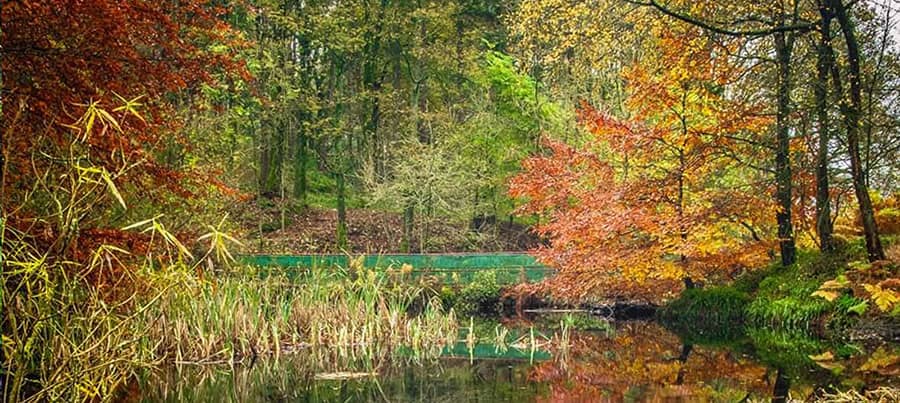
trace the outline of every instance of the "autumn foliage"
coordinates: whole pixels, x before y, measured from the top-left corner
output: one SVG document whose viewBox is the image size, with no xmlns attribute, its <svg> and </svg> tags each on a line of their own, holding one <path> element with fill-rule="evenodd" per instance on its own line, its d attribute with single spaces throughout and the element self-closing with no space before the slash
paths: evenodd
<svg viewBox="0 0 900 403">
<path fill-rule="evenodd" d="M 746 145 L 762 136 L 770 124 L 758 104 L 743 99 L 728 86 L 743 72 L 724 56 L 738 43 L 717 43 L 695 30 L 670 30 L 657 32 L 655 54 L 630 66 L 622 73 L 628 84 L 627 116 L 616 116 L 584 101 L 579 108 L 579 120 L 589 134 L 583 144 L 573 145 L 550 139 L 546 140 L 546 153 L 524 161 L 524 171 L 511 182 L 511 194 L 525 201 L 519 212 L 543 217 L 536 230 L 550 240 L 550 246 L 536 251 L 544 262 L 560 269 L 560 275 L 548 286 L 554 295 L 579 298 L 590 295 L 658 298 L 699 280 L 725 278 L 745 268 L 760 266 L 766 259 L 771 240 L 765 229 L 774 213 L 768 183 L 746 164 L 757 157 L 748 153 Z"/>
<path fill-rule="evenodd" d="M 134 201 L 161 197 L 160 188 L 177 198 L 191 197 L 184 170 L 166 163 L 160 157 L 168 146 L 190 147 L 179 130 L 178 109 L 199 92 L 201 85 L 224 75 L 251 79 L 234 54 L 244 43 L 239 33 L 223 21 L 228 10 L 204 0 L 182 1 L 22 1 L 2 3 L 3 153 L 2 197 L 9 225 L 52 242 L 66 232 L 105 223 L 89 223 L 90 218 L 104 217 L 108 226 L 109 210 L 117 204 L 97 205 L 73 221 L 74 228 L 52 228 L 58 220 L 48 215 L 59 195 L 57 191 L 70 192 L 74 182 L 66 184 L 67 172 L 102 171 Z"/>
<path fill-rule="evenodd" d="M 227 10 L 204 1 L 61 1 L 47 2 L 27 1 L 3 2 L 2 18 L 4 125 L 8 129 L 4 139 L 4 152 L 8 154 L 7 183 L 15 188 L 17 181 L 35 174 L 30 160 L 32 151 L 50 144 L 58 146 L 67 143 L 68 129 L 62 124 L 71 124 L 83 114 L 91 102 L 111 110 L 127 100 L 140 99 L 142 118 L 126 131 L 107 130 L 88 139 L 93 161 L 113 170 L 124 161 L 145 160 L 142 169 L 131 174 L 154 180 L 147 184 L 163 185 L 178 179 L 176 174 L 157 164 L 151 153 L 158 152 L 166 142 L 179 141 L 174 135 L 178 122 L 171 117 L 177 95 L 188 96 L 198 91 L 200 83 L 213 81 L 213 72 L 244 72 L 231 51 L 241 45 L 240 36 L 221 19 Z M 226 50 L 210 51 L 214 45 Z"/>
</svg>

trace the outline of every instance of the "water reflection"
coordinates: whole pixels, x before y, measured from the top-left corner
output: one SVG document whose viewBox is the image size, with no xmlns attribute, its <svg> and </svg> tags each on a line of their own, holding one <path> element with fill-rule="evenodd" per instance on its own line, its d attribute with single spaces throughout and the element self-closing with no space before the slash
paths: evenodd
<svg viewBox="0 0 900 403">
<path fill-rule="evenodd" d="M 466 335 L 461 335 L 461 343 L 445 349 L 442 359 L 426 362 L 398 359 L 374 369 L 358 362 L 323 363 L 308 352 L 256 363 L 249 367 L 179 367 L 147 377 L 136 401 L 236 402 L 257 401 L 315 402 L 334 401 L 448 402 L 469 401 L 593 401 L 782 401 L 786 397 L 805 399 L 827 384 L 853 387 L 896 384 L 898 347 L 890 346 L 875 347 L 876 354 L 863 354 L 870 346 L 833 346 L 804 335 L 787 335 L 760 329 L 740 333 L 726 340 L 707 340 L 688 334 L 677 335 L 655 322 L 598 323 L 594 318 L 571 320 L 564 325 L 558 318 L 539 318 L 534 322 L 506 322 L 508 340 L 501 343 L 492 335 L 507 334 L 497 330 L 495 322 L 477 325 L 478 342 L 465 343 Z M 530 347 L 524 341 L 531 334 L 534 341 Z"/>
<path fill-rule="evenodd" d="M 569 360 L 537 364 L 533 369 L 531 380 L 549 384 L 550 393 L 546 401 L 680 401 L 710 401 L 739 401 L 746 398 L 768 396 L 772 385 L 769 370 L 746 355 L 721 348 L 711 348 L 683 343 L 679 337 L 653 322 L 630 322 L 617 325 L 614 337 L 603 334 L 579 333 L 574 337 Z"/>
</svg>

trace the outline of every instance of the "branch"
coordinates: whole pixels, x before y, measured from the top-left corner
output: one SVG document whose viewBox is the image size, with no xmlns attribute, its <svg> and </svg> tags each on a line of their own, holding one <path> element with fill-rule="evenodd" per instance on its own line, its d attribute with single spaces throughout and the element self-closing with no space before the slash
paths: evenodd
<svg viewBox="0 0 900 403">
<path fill-rule="evenodd" d="M 695 17 L 672 10 L 661 4 L 656 0 L 622 0 L 628 3 L 644 6 L 652 7 L 666 15 L 681 21 L 707 30 L 712 32 L 730 36 L 741 37 L 760 37 L 782 32 L 806 32 L 814 29 L 815 24 L 807 22 L 788 25 L 778 25 L 762 29 L 750 30 L 735 30 L 716 25 L 710 22 L 704 21 Z M 747 22 L 751 20 L 760 20 L 757 18 L 753 18 L 749 19 L 745 18 L 740 22 Z"/>
</svg>

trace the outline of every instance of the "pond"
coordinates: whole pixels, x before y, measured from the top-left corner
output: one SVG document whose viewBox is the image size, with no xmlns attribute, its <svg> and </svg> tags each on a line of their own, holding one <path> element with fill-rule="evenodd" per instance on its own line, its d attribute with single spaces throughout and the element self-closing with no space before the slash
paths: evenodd
<svg viewBox="0 0 900 403">
<path fill-rule="evenodd" d="M 303 351 L 275 358 L 260 359 L 248 366 L 178 366 L 147 376 L 133 400 L 151 402 L 307 402 L 388 401 L 392 402 L 623 401 L 766 401 L 786 396 L 803 399 L 835 387 L 841 389 L 898 385 L 900 345 L 858 342 L 830 344 L 803 333 L 780 333 L 762 329 L 733 329 L 713 337 L 698 329 L 677 333 L 654 321 L 629 321 L 611 322 L 585 314 L 557 313 L 503 321 L 473 320 L 462 328 L 458 344 L 444 349 L 439 359 L 422 360 L 398 350 L 394 361 L 374 367 L 362 357 L 339 358 Z"/>
</svg>

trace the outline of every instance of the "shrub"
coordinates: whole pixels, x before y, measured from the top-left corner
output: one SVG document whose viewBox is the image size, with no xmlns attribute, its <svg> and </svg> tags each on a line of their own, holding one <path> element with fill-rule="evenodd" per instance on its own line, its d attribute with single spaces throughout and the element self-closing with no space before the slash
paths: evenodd
<svg viewBox="0 0 900 403">
<path fill-rule="evenodd" d="M 709 325 L 715 326 L 739 323 L 743 320 L 744 310 L 750 299 L 748 294 L 731 287 L 715 287 L 707 289 L 688 289 L 683 292 L 680 297 L 667 305 L 660 313 L 661 317 L 669 321 L 685 323 Z"/>
<path fill-rule="evenodd" d="M 457 297 L 455 304 L 456 311 L 463 313 L 492 313 L 500 311 L 500 294 L 502 288 L 498 281 L 496 272 L 492 270 L 482 270 L 474 274 L 472 281 L 461 289 Z"/>
</svg>

